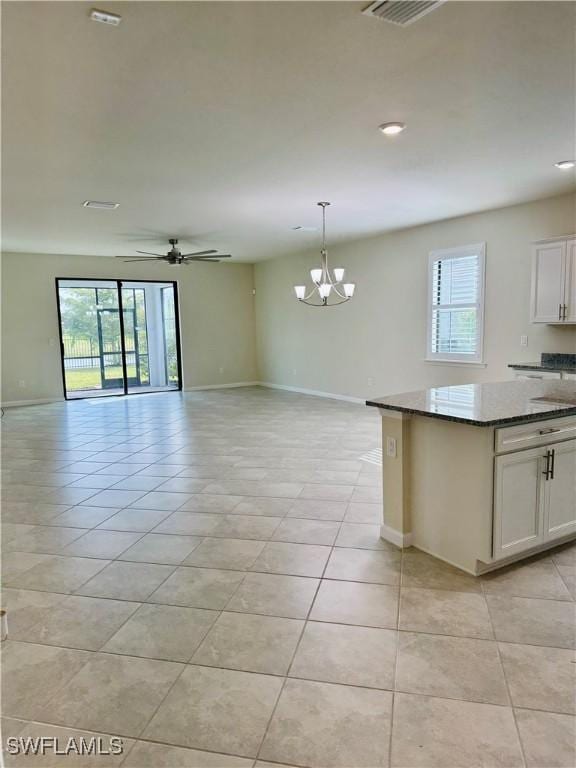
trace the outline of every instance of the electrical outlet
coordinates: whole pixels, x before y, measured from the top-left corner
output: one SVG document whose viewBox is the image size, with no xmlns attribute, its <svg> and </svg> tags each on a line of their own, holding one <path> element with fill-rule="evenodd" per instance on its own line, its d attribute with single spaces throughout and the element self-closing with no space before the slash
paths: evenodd
<svg viewBox="0 0 576 768">
<path fill-rule="evenodd" d="M 219 368 L 219 373 L 222 374 L 224 374 L 225 370 L 224 366 Z"/>
<path fill-rule="evenodd" d="M 24 380 L 19 380 L 18 383 L 19 388 L 26 388 L 26 381 Z"/>
<path fill-rule="evenodd" d="M 527 347 L 528 345 L 528 336 L 526 335 L 521 335 L 520 338 L 520 346 L 523 347 Z"/>
<path fill-rule="evenodd" d="M 387 437 L 386 446 L 387 457 L 388 456 L 392 458 L 396 458 L 397 452 L 397 446 L 396 439 L 391 437 Z"/>
<path fill-rule="evenodd" d="M 373 379 L 372 377 L 368 377 L 367 382 L 367 384 L 369 387 L 373 386 Z"/>
</svg>

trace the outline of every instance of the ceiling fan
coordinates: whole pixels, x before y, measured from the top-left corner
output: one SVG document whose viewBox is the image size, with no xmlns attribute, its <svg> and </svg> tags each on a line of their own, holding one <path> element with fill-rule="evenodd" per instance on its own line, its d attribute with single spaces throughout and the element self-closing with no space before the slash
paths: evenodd
<svg viewBox="0 0 576 768">
<path fill-rule="evenodd" d="M 124 258 L 126 263 L 157 260 L 158 261 L 164 261 L 171 265 L 185 265 L 195 261 L 205 263 L 216 263 L 225 258 L 231 258 L 230 254 L 220 254 L 214 249 L 184 254 L 183 255 L 177 245 L 179 240 L 175 238 L 170 238 L 169 241 L 171 248 L 165 255 L 141 251 L 137 251 L 138 254 L 143 254 L 144 258 L 137 256 L 118 256 L 115 258 Z"/>
</svg>

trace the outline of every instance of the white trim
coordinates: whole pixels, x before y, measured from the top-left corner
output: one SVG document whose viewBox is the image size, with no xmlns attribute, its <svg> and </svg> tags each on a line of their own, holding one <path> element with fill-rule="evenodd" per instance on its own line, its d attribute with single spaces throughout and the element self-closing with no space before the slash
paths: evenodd
<svg viewBox="0 0 576 768">
<path fill-rule="evenodd" d="M 18 407 L 31 405 L 35 405 L 55 403 L 66 402 L 63 397 L 58 398 L 50 398 L 36 399 L 16 401 L 10 401 L 1 403 L 1 407 L 4 408 Z"/>
<path fill-rule="evenodd" d="M 380 528 L 380 534 L 381 538 L 389 542 L 402 549 L 410 547 L 412 544 L 412 532 L 402 533 L 384 524 L 382 524 Z"/>
<path fill-rule="evenodd" d="M 303 388 L 266 382 L 258 382 L 257 384 L 263 387 L 282 390 L 296 393 L 303 394 L 325 398 L 339 400 L 364 405 L 366 404 L 366 398 L 361 398 L 345 395 L 338 394 Z"/>
<path fill-rule="evenodd" d="M 488 364 L 480 361 L 469 361 L 465 362 L 460 360 L 449 359 L 433 358 L 425 358 L 424 361 L 425 363 L 442 366 L 447 365 L 455 366 L 464 367 L 486 368 Z"/>
<path fill-rule="evenodd" d="M 476 575 L 480 575 L 500 569 L 508 565 L 533 556 L 543 552 L 563 545 L 573 540 L 576 540 L 575 534 L 572 533 L 560 538 L 548 540 L 534 547 L 499 560 L 488 563 L 477 560 L 478 566 Z"/>
<path fill-rule="evenodd" d="M 532 245 L 538 245 L 547 243 L 552 242 L 561 242 L 565 240 L 571 240 L 576 238 L 576 233 L 573 234 L 563 235 L 551 237 L 533 241 Z"/>
<path fill-rule="evenodd" d="M 484 365 L 485 286 L 486 280 L 486 242 L 481 242 L 445 249 L 434 250 L 429 253 L 428 264 L 427 297 L 426 362 L 438 362 L 444 364 L 448 362 L 472 365 Z M 465 355 L 456 353 L 443 357 L 448 353 L 437 354 L 432 353 L 432 320 L 434 307 L 432 301 L 433 269 L 435 262 L 439 260 L 448 260 L 468 257 L 478 255 L 479 279 L 477 302 L 473 305 L 477 312 L 477 351 L 475 355 Z M 451 305 L 457 309 L 459 305 Z M 465 309 L 466 305 L 459 307 Z"/>
<path fill-rule="evenodd" d="M 244 382 L 238 382 L 222 384 L 212 384 L 200 385 L 184 387 L 182 391 L 186 392 L 189 391 L 195 391 L 219 389 L 238 388 L 244 387 L 259 386 L 261 382 L 255 381 L 248 381 Z"/>
</svg>

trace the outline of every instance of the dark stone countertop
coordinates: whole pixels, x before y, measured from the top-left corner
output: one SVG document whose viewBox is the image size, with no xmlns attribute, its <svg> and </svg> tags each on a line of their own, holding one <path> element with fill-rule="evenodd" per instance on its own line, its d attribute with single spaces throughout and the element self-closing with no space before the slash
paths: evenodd
<svg viewBox="0 0 576 768">
<path fill-rule="evenodd" d="M 540 362 L 534 362 L 530 363 L 520 363 L 508 364 L 508 367 L 517 370 L 530 370 L 550 372 L 559 372 L 576 373 L 576 364 L 572 365 L 566 364 L 544 364 Z"/>
<path fill-rule="evenodd" d="M 524 422 L 537 421 L 565 416 L 576 415 L 576 381 L 516 381 L 438 387 L 369 400 L 365 404 L 383 409 L 419 415 L 477 426 L 497 426 Z"/>
<path fill-rule="evenodd" d="M 531 370 L 551 372 L 576 372 L 576 354 L 568 353 L 542 353 L 540 362 L 514 363 L 509 365 L 510 368 L 521 370 Z"/>
</svg>

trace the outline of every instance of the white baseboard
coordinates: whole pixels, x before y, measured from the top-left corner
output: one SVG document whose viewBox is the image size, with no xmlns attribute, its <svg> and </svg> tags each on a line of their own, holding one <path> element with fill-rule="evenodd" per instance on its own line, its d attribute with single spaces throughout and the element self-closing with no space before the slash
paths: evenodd
<svg viewBox="0 0 576 768">
<path fill-rule="evenodd" d="M 16 401 L 10 401 L 1 403 L 1 407 L 4 408 L 18 407 L 31 405 L 35 405 L 66 402 L 63 397 L 61 398 L 51 398 L 35 399 Z"/>
<path fill-rule="evenodd" d="M 186 392 L 191 391 L 213 390 L 235 388 L 259 386 L 267 388 L 282 390 L 296 393 L 337 400 L 358 404 L 365 405 L 366 399 L 304 388 L 258 381 L 245 381 L 222 384 L 211 384 L 191 386 L 184 387 L 182 391 Z M 2 407 L 16 407 L 28 405 L 35 405 L 59 402 L 67 402 L 62 398 L 48 398 L 44 399 L 40 399 L 16 401 L 10 401 L 2 404 Z"/>
<path fill-rule="evenodd" d="M 387 541 L 402 549 L 410 547 L 412 543 L 412 533 L 402 533 L 384 524 L 382 524 L 380 529 L 381 537 Z"/>
<path fill-rule="evenodd" d="M 276 384 L 268 382 L 257 382 L 260 386 L 274 389 L 283 390 L 296 393 L 331 399 L 339 400 L 358 404 L 365 405 L 366 401 L 365 399 L 350 396 L 331 393 L 315 390 L 291 386 Z"/>
<path fill-rule="evenodd" d="M 219 389 L 238 388 L 244 387 L 259 386 L 261 382 L 255 381 L 247 381 L 245 382 L 238 382 L 222 384 L 212 384 L 184 387 L 182 391 L 195 391 Z"/>
</svg>

